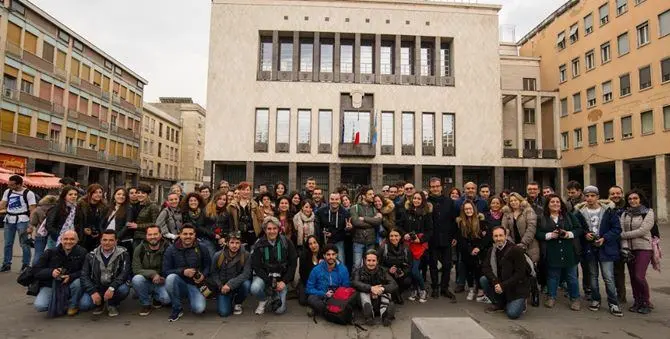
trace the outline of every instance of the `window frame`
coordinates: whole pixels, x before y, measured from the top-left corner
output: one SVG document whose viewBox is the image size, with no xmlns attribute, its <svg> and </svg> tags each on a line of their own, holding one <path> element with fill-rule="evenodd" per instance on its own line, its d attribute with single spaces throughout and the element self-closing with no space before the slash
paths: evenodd
<svg viewBox="0 0 670 339">
<path fill-rule="evenodd" d="M 567 71 L 566 66 L 567 65 L 563 64 L 559 66 L 559 82 L 562 83 L 566 82 L 567 80 Z"/>
<path fill-rule="evenodd" d="M 647 135 L 654 134 L 655 129 L 654 126 L 654 111 L 651 109 L 639 113 L 641 114 L 640 115 L 640 133 L 642 136 Z M 651 121 L 649 126 L 646 127 L 650 128 L 646 131 L 645 130 L 645 117 L 650 117 Z"/>
<path fill-rule="evenodd" d="M 595 54 L 593 48 L 585 53 L 585 66 L 586 72 L 595 69 L 596 65 L 596 63 Z M 591 67 L 589 67 L 589 60 L 591 60 L 590 65 L 591 63 Z"/>
<path fill-rule="evenodd" d="M 631 93 L 630 73 L 626 73 L 619 76 L 620 87 L 619 85 L 620 91 L 620 97 L 624 97 L 630 95 Z M 623 88 L 622 81 L 623 78 L 627 78 L 628 84 L 628 86 Z M 624 89 L 626 89 L 627 87 L 627 92 L 625 93 L 624 94 Z"/>
<path fill-rule="evenodd" d="M 599 19 L 600 27 L 601 27 L 609 23 L 609 2 L 607 2 L 599 7 L 598 8 L 599 15 Z M 603 15 L 602 10 L 604 8 L 608 11 L 604 14 L 606 15 Z"/>
<path fill-rule="evenodd" d="M 332 145 L 333 135 L 332 136 L 333 126 L 333 110 L 329 109 L 318 109 L 318 145 Z M 326 113 L 328 116 L 328 123 L 324 122 L 324 116 Z M 324 142 L 323 137 L 327 135 L 327 142 Z M 326 132 L 323 126 L 327 126 L 328 131 Z"/>
<path fill-rule="evenodd" d="M 259 107 L 255 109 L 254 133 L 254 144 L 269 144 L 269 141 L 270 109 L 266 107 Z M 263 137 L 262 133 L 259 134 L 259 130 L 260 124 L 262 120 L 260 116 L 259 118 L 259 113 L 263 112 L 264 111 L 266 115 L 265 122 L 265 133 L 266 131 L 265 141 L 263 141 Z M 257 152 L 256 150 L 253 151 Z"/>
<path fill-rule="evenodd" d="M 630 44 L 628 31 L 622 33 L 617 36 L 617 48 L 618 56 L 621 57 L 626 55 L 630 53 Z M 622 46 L 623 46 L 620 39 L 625 36 L 626 40 L 625 49 L 626 49 L 623 53 L 621 47 Z"/>
<path fill-rule="evenodd" d="M 636 26 L 637 43 L 637 47 L 640 48 L 650 43 L 651 42 L 650 38 L 649 23 L 650 22 L 646 21 Z M 642 41 L 644 37 L 645 41 Z"/>
<path fill-rule="evenodd" d="M 611 79 L 602 83 L 601 84 L 602 91 L 603 103 L 607 103 L 613 100 L 612 83 Z M 609 87 L 609 91 L 606 91 L 607 84 Z"/>
<path fill-rule="evenodd" d="M 310 109 L 301 108 L 297 110 L 297 126 L 296 141 L 297 145 L 301 145 L 305 144 L 311 146 L 312 133 L 312 110 Z M 304 131 L 300 129 L 306 127 L 301 122 L 301 117 L 306 115 L 307 119 L 306 125 L 307 137 L 306 142 L 302 140 L 301 135 Z M 306 153 L 310 153 L 308 152 L 303 152 Z M 298 153 L 304 153 L 300 152 Z"/>
<path fill-rule="evenodd" d="M 291 110 L 287 108 L 277 108 L 275 112 L 276 117 L 275 122 L 275 127 L 276 131 L 275 136 L 275 144 L 290 144 L 291 116 Z M 285 129 L 283 122 L 280 126 L 279 120 L 280 122 L 280 114 L 286 114 L 287 120 L 286 125 Z M 280 131 L 285 131 L 286 135 L 285 134 L 285 138 L 283 134 L 280 135 Z M 281 135 L 281 140 L 279 139 Z"/>
<path fill-rule="evenodd" d="M 604 122 L 603 123 L 603 139 L 604 143 L 607 143 L 612 142 L 615 140 L 614 133 L 614 120 L 609 120 Z M 608 137 L 607 130 L 608 123 L 610 127 L 611 125 L 611 134 L 609 138 Z"/>
<path fill-rule="evenodd" d="M 523 122 L 525 124 L 531 125 L 535 125 L 536 124 L 536 120 L 535 116 L 536 116 L 535 108 L 530 108 L 524 107 L 523 109 L 524 113 Z"/>
<path fill-rule="evenodd" d="M 670 82 L 670 56 L 665 58 L 660 61 L 660 67 L 661 75 L 660 73 L 661 79 L 661 83 L 664 84 Z"/>
<path fill-rule="evenodd" d="M 622 140 L 625 140 L 633 138 L 633 126 L 632 115 L 625 115 L 627 116 L 623 116 L 620 118 L 621 126 L 621 136 Z M 625 121 L 630 122 L 630 133 L 625 133 L 624 129 L 625 125 L 624 123 Z"/>
<path fill-rule="evenodd" d="M 583 17 L 584 28 L 585 32 L 584 36 L 587 36 L 593 32 L 593 12 L 592 12 L 587 15 Z M 587 25 L 588 21 L 590 21 L 590 25 Z M 588 20 L 586 19 L 590 17 L 590 19 Z"/>
<path fill-rule="evenodd" d="M 578 57 L 571 60 L 571 64 L 572 76 L 573 78 L 577 78 L 581 73 L 580 66 L 580 58 Z"/>
<path fill-rule="evenodd" d="M 581 127 L 573 129 L 573 133 L 575 146 L 573 147 L 576 149 L 583 147 L 583 132 Z"/>
<path fill-rule="evenodd" d="M 638 69 L 639 90 L 642 91 L 650 88 L 653 87 L 653 81 L 652 74 L 651 65 L 646 65 L 639 68 Z M 642 78 L 642 72 L 646 69 L 648 69 L 649 77 L 649 81 L 643 84 L 647 84 L 647 86 L 643 87 Z"/>
<path fill-rule="evenodd" d="M 588 141 L 588 145 L 590 146 L 594 146 L 598 145 L 598 135 L 597 126 L 596 124 L 592 124 L 587 127 Z"/>
<path fill-rule="evenodd" d="M 657 18 L 658 20 L 659 27 L 658 31 L 659 35 L 659 39 L 667 36 L 670 35 L 670 9 L 658 14 Z M 664 35 L 662 29 L 663 28 L 662 23 L 662 15 L 665 20 L 668 20 L 667 26 L 668 30 Z"/>
<path fill-rule="evenodd" d="M 601 57 L 601 65 L 605 64 L 611 61 L 611 45 L 610 41 L 608 41 L 600 45 Z M 607 56 L 607 58 L 604 57 Z"/>
<path fill-rule="evenodd" d="M 574 92 L 572 96 L 573 100 L 573 113 L 577 113 L 582 111 L 581 98 L 581 90 L 580 92 L 575 93 Z M 577 107 L 577 104 L 579 104 L 579 107 Z M 577 95 L 577 99 L 576 97 Z"/>
<path fill-rule="evenodd" d="M 563 151 L 567 151 L 569 148 L 570 143 L 569 132 L 562 132 L 561 135 L 561 150 Z"/>
<path fill-rule="evenodd" d="M 597 96 L 596 87 L 594 86 L 586 89 L 587 97 L 587 108 L 591 108 L 596 106 L 597 104 Z M 589 92 L 591 89 L 593 92 L 593 97 L 591 98 L 590 99 Z"/>
</svg>

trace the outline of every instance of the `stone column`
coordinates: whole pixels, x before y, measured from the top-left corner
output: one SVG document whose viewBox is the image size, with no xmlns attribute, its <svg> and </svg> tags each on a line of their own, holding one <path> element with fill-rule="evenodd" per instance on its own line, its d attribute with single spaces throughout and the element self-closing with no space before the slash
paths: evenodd
<svg viewBox="0 0 670 339">
<path fill-rule="evenodd" d="M 534 168 L 532 167 L 528 167 L 527 170 L 527 184 L 531 182 L 535 181 L 534 174 Z"/>
<path fill-rule="evenodd" d="M 78 169 L 76 181 L 79 182 L 82 187 L 85 187 L 89 185 L 89 173 L 90 169 L 89 166 L 80 166 Z"/>
<path fill-rule="evenodd" d="M 396 83 L 400 84 L 402 82 L 401 69 L 401 60 L 400 56 L 401 52 L 401 43 L 402 45 L 401 35 L 396 35 L 395 37 L 394 52 L 394 74 L 396 79 Z"/>
<path fill-rule="evenodd" d="M 517 114 L 517 141 L 518 157 L 521 158 L 523 157 L 524 140 L 523 139 L 523 103 L 521 94 L 516 96 Z"/>
<path fill-rule="evenodd" d="M 289 176 L 288 183 L 288 191 L 293 191 L 297 190 L 297 183 L 298 179 L 297 174 L 297 163 L 293 162 L 289 162 L 288 178 Z"/>
<path fill-rule="evenodd" d="M 416 83 L 420 85 L 421 69 L 421 36 L 415 36 L 414 60 L 414 74 L 416 77 Z"/>
<path fill-rule="evenodd" d="M 504 188 L 504 167 L 500 166 L 496 166 L 498 167 L 494 167 L 494 184 L 493 191 L 497 194 L 499 194 Z"/>
<path fill-rule="evenodd" d="M 371 168 L 371 185 L 375 191 L 376 192 L 380 192 L 382 187 L 383 187 L 383 165 L 381 164 L 372 164 L 370 168 Z"/>
<path fill-rule="evenodd" d="M 595 167 L 590 164 L 584 164 L 583 167 L 583 187 L 585 187 L 591 185 L 595 185 L 597 184 L 596 179 L 596 171 Z"/>
<path fill-rule="evenodd" d="M 319 81 L 320 67 L 320 36 L 319 32 L 314 32 L 313 49 L 313 58 L 312 75 L 312 79 L 315 83 Z"/>
<path fill-rule="evenodd" d="M 414 185 L 416 190 L 418 191 L 423 190 L 423 186 L 422 188 L 423 182 L 423 178 L 422 165 L 417 164 L 415 165 L 414 166 Z"/>
<path fill-rule="evenodd" d="M 272 65 L 271 80 L 275 81 L 278 80 L 278 75 L 280 58 L 279 54 L 280 50 L 279 38 L 278 31 L 273 31 L 272 34 Z"/>
<path fill-rule="evenodd" d="M 65 175 L 65 163 L 61 162 L 55 162 L 52 169 L 52 173 L 58 177 L 63 178 Z"/>
<path fill-rule="evenodd" d="M 329 179 L 328 183 L 330 192 L 334 192 L 340 184 L 341 180 L 341 164 L 339 163 L 330 163 L 329 166 Z"/>
<path fill-rule="evenodd" d="M 535 121 L 537 130 L 537 134 L 536 145 L 538 150 L 542 150 L 543 148 L 543 134 L 542 117 L 541 100 L 541 96 L 537 94 L 535 101 L 535 117 L 536 117 Z"/>
<path fill-rule="evenodd" d="M 560 106 L 558 96 L 554 96 L 553 101 L 554 102 L 553 109 L 553 115 L 552 113 L 553 121 L 554 144 L 557 154 L 557 159 L 561 159 L 561 155 L 562 149 L 561 151 L 560 122 L 559 123 L 560 115 Z"/>
<path fill-rule="evenodd" d="M 463 178 L 463 166 L 459 165 L 456 165 L 454 171 L 454 177 L 455 175 L 454 183 L 454 187 L 459 188 L 457 189 L 462 190 L 464 185 Z"/>
<path fill-rule="evenodd" d="M 361 34 L 356 32 L 354 42 L 354 70 L 353 68 L 354 74 L 354 82 L 356 83 L 360 83 L 361 74 L 360 65 L 360 56 L 361 38 Z M 338 52 L 333 52 L 336 53 Z"/>
<path fill-rule="evenodd" d="M 250 183 L 252 187 L 252 193 L 254 189 L 254 162 L 252 161 L 247 161 L 246 164 L 246 181 Z"/>
<path fill-rule="evenodd" d="M 566 169 L 560 168 L 558 169 L 557 170 L 557 178 L 556 183 L 557 187 L 555 189 L 557 194 L 558 194 L 565 200 L 567 197 L 565 187 L 567 185 L 568 179 L 568 172 Z"/>
<path fill-rule="evenodd" d="M 296 81 L 299 79 L 300 65 L 300 45 L 299 32 L 294 30 L 293 35 L 293 58 L 292 81 Z M 252 191 L 253 193 L 253 188 Z"/>
<path fill-rule="evenodd" d="M 655 177 L 653 181 L 655 185 L 655 211 L 659 222 L 664 223 L 668 221 L 668 211 L 669 207 L 668 200 L 668 166 L 669 162 L 667 157 L 664 154 L 655 156 Z"/>
<path fill-rule="evenodd" d="M 616 185 L 620 186 L 623 190 L 624 194 L 630 190 L 630 169 L 629 164 L 622 160 L 615 160 L 615 171 Z"/>
<path fill-rule="evenodd" d="M 374 51 L 373 70 L 375 77 L 374 83 L 380 84 L 381 82 L 381 38 L 381 34 L 375 34 L 374 47 Z"/>
<path fill-rule="evenodd" d="M 334 36 L 333 62 L 333 79 L 336 83 L 340 81 L 340 52 L 339 54 L 341 44 L 340 39 L 340 33 L 336 32 Z"/>
</svg>

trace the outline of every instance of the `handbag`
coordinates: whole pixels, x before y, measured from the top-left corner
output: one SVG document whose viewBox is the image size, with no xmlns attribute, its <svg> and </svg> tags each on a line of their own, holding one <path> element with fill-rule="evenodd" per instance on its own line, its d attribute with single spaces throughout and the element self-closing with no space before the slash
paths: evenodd
<svg viewBox="0 0 670 339">
<path fill-rule="evenodd" d="M 32 267 L 28 266 L 22 271 L 21 272 L 17 278 L 17 283 L 18 283 L 23 286 L 27 287 L 31 285 L 32 283 L 36 281 Z"/>
<path fill-rule="evenodd" d="M 635 257 L 631 249 L 630 250 L 631 244 L 631 240 L 627 238 L 628 247 L 624 248 L 623 246 L 620 250 L 620 260 L 625 263 L 634 263 L 635 261 Z"/>
</svg>

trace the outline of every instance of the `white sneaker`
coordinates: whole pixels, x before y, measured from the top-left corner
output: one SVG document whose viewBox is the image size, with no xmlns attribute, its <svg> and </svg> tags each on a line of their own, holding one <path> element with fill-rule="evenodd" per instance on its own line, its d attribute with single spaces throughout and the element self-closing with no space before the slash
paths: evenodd
<svg viewBox="0 0 670 339">
<path fill-rule="evenodd" d="M 425 290 L 421 290 L 419 293 L 419 302 L 421 303 L 425 303 L 427 300 L 427 291 Z"/>
<path fill-rule="evenodd" d="M 242 305 L 240 304 L 235 304 L 233 314 L 236 315 L 241 315 L 243 312 Z"/>
<path fill-rule="evenodd" d="M 267 301 L 259 301 L 258 305 L 255 311 L 256 316 L 257 315 L 261 315 L 265 313 L 265 308 Z"/>
<path fill-rule="evenodd" d="M 478 296 L 476 299 L 477 302 L 481 303 L 490 304 L 492 303 L 490 299 L 485 295 L 481 296 Z"/>
<path fill-rule="evenodd" d="M 417 298 L 417 294 L 418 294 L 417 290 L 413 290 L 415 289 L 411 290 L 410 294 L 408 298 L 408 300 L 413 301 L 415 301 Z"/>
<path fill-rule="evenodd" d="M 473 300 L 475 296 L 475 292 L 473 288 L 472 288 L 470 289 L 469 289 L 466 299 L 466 300 L 471 301 Z"/>
</svg>

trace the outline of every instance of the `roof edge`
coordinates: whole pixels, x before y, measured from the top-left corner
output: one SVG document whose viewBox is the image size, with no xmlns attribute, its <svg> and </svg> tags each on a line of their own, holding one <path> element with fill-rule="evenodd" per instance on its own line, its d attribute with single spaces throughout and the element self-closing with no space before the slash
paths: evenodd
<svg viewBox="0 0 670 339">
<path fill-rule="evenodd" d="M 579 3 L 581 0 L 566 0 L 568 1 L 553 12 L 551 14 L 525 35 L 517 43 L 518 46 L 521 46 L 550 24 L 557 18 Z"/>
</svg>

